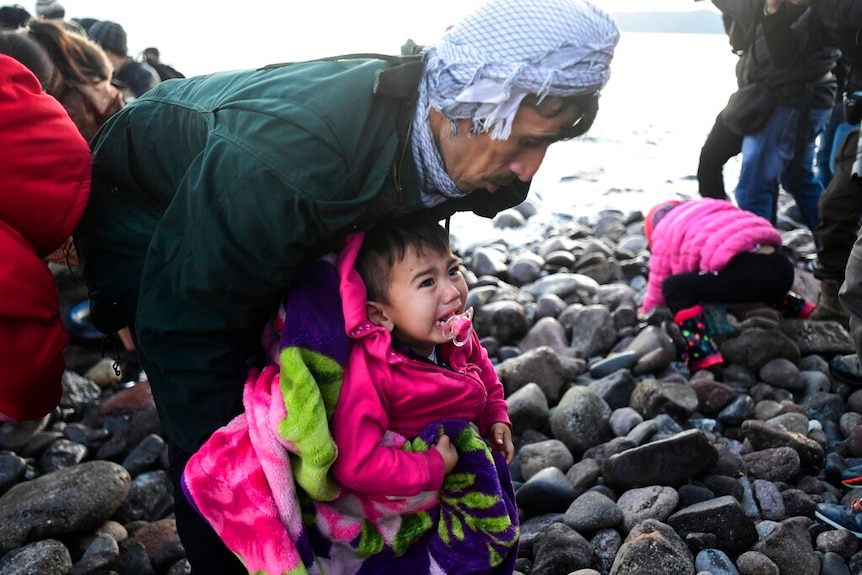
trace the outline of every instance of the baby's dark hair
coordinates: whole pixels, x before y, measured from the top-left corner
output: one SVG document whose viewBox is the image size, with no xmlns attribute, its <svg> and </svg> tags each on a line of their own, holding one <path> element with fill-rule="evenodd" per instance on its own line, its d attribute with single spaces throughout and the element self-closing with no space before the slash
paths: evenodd
<svg viewBox="0 0 862 575">
<path fill-rule="evenodd" d="M 402 215 L 379 220 L 375 226 L 367 231 L 355 263 L 355 267 L 366 286 L 368 300 L 384 303 L 388 303 L 388 294 L 391 268 L 406 257 L 409 249 L 415 250 L 416 254 L 422 256 L 427 248 L 438 254 L 448 254 L 450 247 L 448 231 L 435 220 L 422 215 Z"/>
</svg>

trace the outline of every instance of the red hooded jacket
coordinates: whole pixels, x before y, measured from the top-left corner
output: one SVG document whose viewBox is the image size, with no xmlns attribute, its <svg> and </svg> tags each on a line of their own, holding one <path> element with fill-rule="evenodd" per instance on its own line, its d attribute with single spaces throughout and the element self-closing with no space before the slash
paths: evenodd
<svg viewBox="0 0 862 575">
<path fill-rule="evenodd" d="M 87 144 L 63 107 L 55 98 L 44 93 L 37 78 L 16 60 L 0 54 L 0 230 L 0 405 L 0 417 L 17 420 L 35 419 L 51 412 L 62 396 L 62 376 L 65 366 L 63 352 L 68 340 L 60 315 L 58 294 L 52 274 L 43 259 L 59 247 L 70 235 L 82 215 L 89 193 L 91 174 L 91 155 Z"/>
</svg>

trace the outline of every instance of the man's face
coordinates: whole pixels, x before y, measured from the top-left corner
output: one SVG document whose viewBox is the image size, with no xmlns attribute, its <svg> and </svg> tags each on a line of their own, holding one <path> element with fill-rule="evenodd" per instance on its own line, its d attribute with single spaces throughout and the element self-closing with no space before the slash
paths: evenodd
<svg viewBox="0 0 862 575">
<path fill-rule="evenodd" d="M 492 193 L 509 184 L 516 178 L 524 182 L 530 181 L 539 169 L 549 145 L 562 139 L 566 129 L 571 127 L 582 115 L 575 105 L 560 110 L 550 117 L 543 108 L 544 115 L 532 106 L 522 105 L 514 118 L 511 133 L 507 140 L 494 140 L 486 133 L 475 135 L 470 134 L 471 124 L 469 120 L 457 120 L 457 134 L 452 135 L 449 121 L 438 111 L 432 108 L 430 112 L 431 124 L 437 146 L 449 175 L 460 191 L 468 193 L 478 189 L 486 189 Z"/>
</svg>

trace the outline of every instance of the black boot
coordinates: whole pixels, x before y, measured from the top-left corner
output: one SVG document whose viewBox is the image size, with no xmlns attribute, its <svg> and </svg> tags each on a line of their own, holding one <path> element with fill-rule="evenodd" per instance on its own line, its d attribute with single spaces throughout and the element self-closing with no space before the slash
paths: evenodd
<svg viewBox="0 0 862 575">
<path fill-rule="evenodd" d="M 810 303 L 801 296 L 792 291 L 788 291 L 778 306 L 779 310 L 784 318 L 791 318 L 806 319 L 811 315 L 815 308 L 814 304 Z"/>
<path fill-rule="evenodd" d="M 686 351 L 686 362 L 689 368 L 693 372 L 723 363 L 723 359 L 720 353 L 708 331 L 703 308 L 700 304 L 692 307 L 681 310 L 675 314 L 674 320 L 680 327 L 681 333 L 685 341 Z"/>
</svg>

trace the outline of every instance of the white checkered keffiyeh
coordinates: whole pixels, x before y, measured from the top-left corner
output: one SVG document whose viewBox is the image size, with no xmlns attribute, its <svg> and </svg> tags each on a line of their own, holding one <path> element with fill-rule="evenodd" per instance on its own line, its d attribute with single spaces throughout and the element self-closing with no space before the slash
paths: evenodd
<svg viewBox="0 0 862 575">
<path fill-rule="evenodd" d="M 414 123 L 413 149 L 423 181 L 448 198 L 462 195 L 445 172 L 427 122 L 429 107 L 437 109 L 450 120 L 471 119 L 473 134 L 488 132 L 491 138 L 505 140 L 509 136 L 514 117 L 525 95 L 565 97 L 598 92 L 610 78 L 609 66 L 620 34 L 615 23 L 608 14 L 585 0 L 492 0 L 448 30 L 439 42 L 424 49 L 425 66 Z"/>
</svg>

